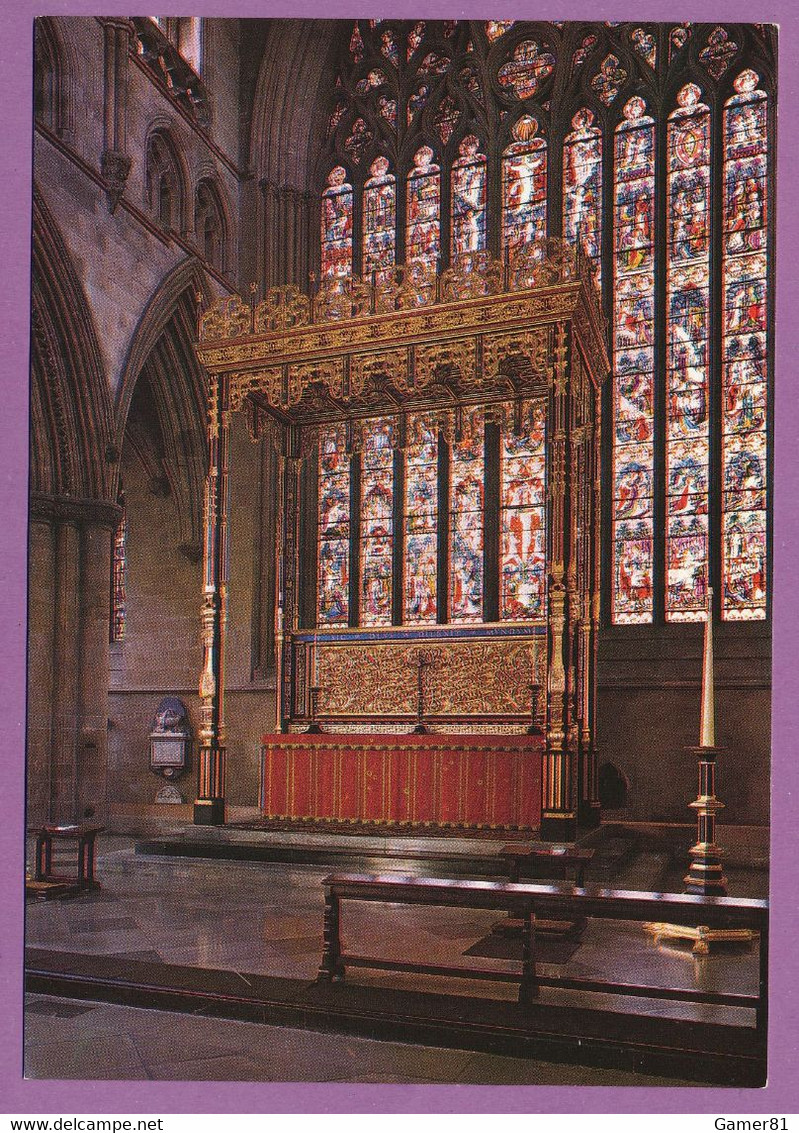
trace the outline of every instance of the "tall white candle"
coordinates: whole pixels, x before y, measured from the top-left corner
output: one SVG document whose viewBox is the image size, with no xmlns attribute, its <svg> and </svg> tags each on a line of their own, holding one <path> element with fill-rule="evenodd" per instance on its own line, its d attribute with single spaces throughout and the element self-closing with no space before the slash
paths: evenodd
<svg viewBox="0 0 799 1133">
<path fill-rule="evenodd" d="M 702 688 L 700 726 L 700 747 L 715 747 L 714 691 L 713 654 L 712 619 L 712 601 L 713 593 L 712 588 L 708 588 L 708 605 L 705 622 L 702 673 Z"/>
</svg>

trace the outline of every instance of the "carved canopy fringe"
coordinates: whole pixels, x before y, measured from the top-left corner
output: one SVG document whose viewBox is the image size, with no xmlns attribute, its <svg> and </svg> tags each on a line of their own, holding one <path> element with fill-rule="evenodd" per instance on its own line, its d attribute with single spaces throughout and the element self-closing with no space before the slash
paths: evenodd
<svg viewBox="0 0 799 1133">
<path fill-rule="evenodd" d="M 341 416 L 403 412 L 428 405 L 455 406 L 478 400 L 485 404 L 530 393 L 533 387 L 554 382 L 553 325 L 564 317 L 579 326 L 581 343 L 594 384 L 599 386 L 609 370 L 604 325 L 589 264 L 563 239 L 546 239 L 530 245 L 504 265 L 485 252 L 466 254 L 440 277 L 417 262 L 390 270 L 383 279 L 329 279 L 311 299 L 292 286 L 271 289 L 258 304 L 249 304 L 237 296 L 224 299 L 201 314 L 198 356 L 210 375 L 228 375 L 230 407 L 235 412 L 250 400 L 283 421 L 307 422 Z"/>
<path fill-rule="evenodd" d="M 254 308 L 237 296 L 223 298 L 203 313 L 200 322 L 200 342 L 239 337 L 249 333 L 261 334 L 329 321 L 362 317 L 371 313 L 386 313 L 459 300 L 582 280 L 590 290 L 597 290 L 591 265 L 571 244 L 559 238 L 552 237 L 536 241 L 517 251 L 512 259 L 504 265 L 484 251 L 464 254 L 440 276 L 440 287 L 432 269 L 417 261 L 392 269 L 376 282 L 349 277 L 325 281 L 312 301 L 294 286 L 272 288 Z"/>
</svg>

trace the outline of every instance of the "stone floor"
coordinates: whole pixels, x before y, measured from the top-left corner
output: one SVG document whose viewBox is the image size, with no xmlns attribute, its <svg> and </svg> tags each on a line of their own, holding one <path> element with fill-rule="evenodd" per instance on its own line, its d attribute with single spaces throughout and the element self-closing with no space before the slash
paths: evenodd
<svg viewBox="0 0 799 1133">
<path fill-rule="evenodd" d="M 30 995 L 26 999 L 25 1077 L 40 1079 L 67 1079 L 297 1082 L 503 1084 L 649 1086 L 697 1085 L 669 1078 L 584 1067 L 564 1066 L 519 1058 L 329 1034 L 286 1027 L 273 1027 L 222 1019 L 198 1018 L 180 1014 Z"/>
<path fill-rule="evenodd" d="M 26 1076 L 37 1078 L 91 1078 L 279 1081 L 555 1083 L 560 1084 L 676 1084 L 676 1080 L 544 1063 L 457 1050 L 446 1050 L 109 1005 L 30 996 L 26 1016 Z M 101 842 L 97 871 L 103 888 L 73 900 L 28 903 L 26 940 L 29 947 L 313 980 L 320 958 L 323 899 L 320 881 L 329 870 L 318 866 L 136 856 L 131 839 L 106 835 Z M 579 976 L 754 993 L 757 987 L 757 949 L 695 959 L 687 948 L 654 944 L 637 924 L 592 921 L 574 955 L 558 971 Z M 351 948 L 385 950 L 388 941 L 396 955 L 452 964 L 491 929 L 496 913 L 453 909 L 352 904 L 344 910 L 344 936 Z M 745 1023 L 747 1012 L 663 1002 L 660 1015 Z M 437 979 L 360 970 L 351 975 L 357 982 L 437 991 Z M 514 985 L 447 979 L 447 992 L 491 998 L 515 998 Z M 664 867 L 641 854 L 614 882 L 620 887 L 650 888 L 651 875 Z M 646 1014 L 654 1009 L 650 1000 L 617 1000 L 615 1005 Z M 580 995 L 580 1003 L 613 1006 L 613 997 Z M 544 988 L 553 1002 L 569 1002 L 576 994 Z M 749 896 L 763 884 L 749 878 Z"/>
</svg>

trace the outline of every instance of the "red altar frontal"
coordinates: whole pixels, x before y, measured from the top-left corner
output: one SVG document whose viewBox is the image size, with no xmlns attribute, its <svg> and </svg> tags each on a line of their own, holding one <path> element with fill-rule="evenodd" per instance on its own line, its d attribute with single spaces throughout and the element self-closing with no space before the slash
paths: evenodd
<svg viewBox="0 0 799 1133">
<path fill-rule="evenodd" d="M 538 829 L 541 815 L 541 762 L 544 738 L 526 735 L 384 735 L 287 734 L 262 736 L 261 806 L 266 818 L 429 826 L 449 825 L 476 828 Z"/>
</svg>

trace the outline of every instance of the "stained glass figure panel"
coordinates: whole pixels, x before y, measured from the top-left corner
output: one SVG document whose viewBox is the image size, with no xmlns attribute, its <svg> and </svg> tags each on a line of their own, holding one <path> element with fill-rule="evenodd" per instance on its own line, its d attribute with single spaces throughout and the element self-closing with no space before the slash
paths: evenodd
<svg viewBox="0 0 799 1133">
<path fill-rule="evenodd" d="M 597 283 L 601 284 L 602 202 L 602 143 L 601 132 L 594 124 L 594 116 L 590 110 L 582 109 L 572 119 L 573 131 L 565 138 L 564 151 L 563 221 L 565 238 L 573 244 L 578 244 L 593 264 Z"/>
<path fill-rule="evenodd" d="M 393 425 L 387 420 L 377 419 L 366 423 L 364 427 L 361 472 L 361 535 L 360 540 L 361 570 L 360 624 L 365 626 L 390 625 L 392 620 L 393 521 L 394 503 L 393 450 Z"/>
<path fill-rule="evenodd" d="M 114 642 L 124 641 L 126 629 L 126 579 L 127 557 L 127 520 L 123 505 L 122 516 L 116 530 L 113 543 L 112 576 L 112 614 L 110 640 Z"/>
<path fill-rule="evenodd" d="M 321 235 L 321 269 L 323 277 L 337 279 L 341 279 L 352 275 L 352 234 L 353 200 L 352 187 L 346 182 L 347 174 L 343 166 L 336 166 L 328 176 L 328 185 L 322 196 Z"/>
<path fill-rule="evenodd" d="M 406 261 L 420 261 L 431 269 L 435 269 L 440 252 L 440 176 L 439 167 L 433 163 L 433 150 L 423 146 L 414 156 L 414 166 L 408 176 L 406 232 Z"/>
<path fill-rule="evenodd" d="M 350 495 L 350 461 L 346 451 L 344 424 L 329 425 L 321 432 L 319 441 L 318 508 L 318 558 L 317 621 L 320 626 L 347 624 L 349 615 Z"/>
<path fill-rule="evenodd" d="M 370 166 L 370 177 L 364 185 L 363 252 L 363 274 L 369 276 L 374 270 L 378 282 L 386 278 L 395 262 L 396 200 L 395 177 L 390 173 L 388 160 L 382 156 L 375 159 Z"/>
<path fill-rule="evenodd" d="M 677 107 L 668 120 L 667 225 L 667 364 L 666 472 L 667 512 L 666 551 L 666 619 L 672 621 L 703 620 L 707 604 L 708 572 L 708 508 L 710 432 L 708 359 L 710 194 L 710 112 L 699 100 L 702 91 L 694 84 L 687 84 L 677 95 Z"/>
<path fill-rule="evenodd" d="M 612 617 L 615 623 L 651 622 L 653 607 L 652 573 L 653 559 L 653 481 L 654 459 L 653 436 L 654 306 L 653 243 L 654 216 L 654 124 L 640 98 L 635 97 L 625 105 L 623 120 L 616 129 L 614 157 L 614 267 L 615 277 L 613 351 L 614 370 L 613 529 L 614 560 Z"/>
<path fill-rule="evenodd" d="M 483 619 L 485 438 L 483 409 L 476 409 L 464 415 L 463 436 L 451 445 L 450 460 L 449 584 L 449 621 L 454 622 L 475 622 Z"/>
<path fill-rule="evenodd" d="M 486 158 L 479 150 L 479 140 L 470 134 L 460 143 L 458 159 L 453 163 L 451 179 L 452 183 L 452 257 L 483 250 L 486 246 Z"/>
<path fill-rule="evenodd" d="M 767 439 L 766 426 L 768 395 L 766 366 L 768 261 L 766 251 L 768 142 L 767 137 L 767 96 L 757 88 L 760 80 L 754 71 L 744 70 L 734 81 L 735 94 L 725 103 L 724 116 L 723 292 L 724 296 L 722 364 L 722 616 L 729 620 L 759 620 L 765 618 L 767 595 L 766 491 L 767 483 Z"/>
<path fill-rule="evenodd" d="M 409 441 L 405 453 L 405 496 L 404 503 L 405 521 L 404 618 L 406 624 L 434 623 L 437 618 L 438 493 L 438 426 L 433 418 L 419 414 L 409 421 Z"/>
<path fill-rule="evenodd" d="M 538 127 L 534 118 L 525 115 L 516 122 L 513 132 L 514 142 L 505 150 L 502 163 L 503 183 L 503 248 L 507 248 L 512 258 L 515 251 L 538 239 L 546 237 L 547 217 L 547 146 L 543 138 L 536 136 Z"/>
<path fill-rule="evenodd" d="M 520 430 L 518 435 L 507 425 L 502 428 L 500 454 L 500 618 L 505 620 L 537 621 L 545 616 L 546 590 L 546 403 L 542 399 L 524 403 Z"/>
</svg>

